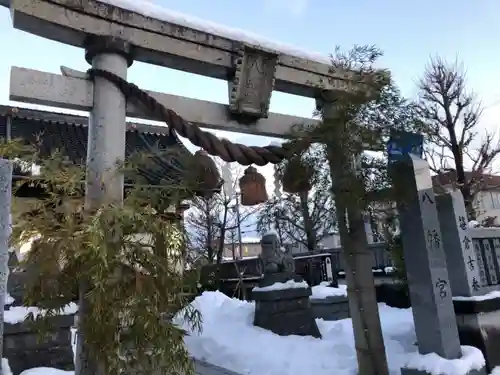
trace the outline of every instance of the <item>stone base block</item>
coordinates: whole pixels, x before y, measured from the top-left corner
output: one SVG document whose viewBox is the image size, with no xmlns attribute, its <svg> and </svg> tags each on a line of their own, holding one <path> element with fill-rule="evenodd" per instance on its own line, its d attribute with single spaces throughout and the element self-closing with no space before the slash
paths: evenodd
<svg viewBox="0 0 500 375">
<path fill-rule="evenodd" d="M 345 319 L 350 317 L 349 306 L 348 298 L 344 296 L 332 296 L 322 299 L 318 299 L 310 298 L 310 302 L 312 311 L 314 318 L 320 318 L 327 321 L 333 321 L 338 320 Z"/>
<path fill-rule="evenodd" d="M 321 336 L 312 313 L 309 299 L 311 292 L 311 288 L 291 288 L 289 289 L 266 291 L 254 291 L 253 296 L 256 303 L 254 321 L 254 325 L 271 331 L 281 336 L 292 335 L 311 336 L 320 338 Z"/>
<path fill-rule="evenodd" d="M 493 368 L 500 366 L 500 297 L 494 299 L 490 299 L 475 301 L 454 301 L 457 323 L 461 345 L 474 346 L 481 350 L 486 360 L 486 369 L 491 372 Z"/>
<path fill-rule="evenodd" d="M 38 334 L 31 324 L 25 322 L 17 324 L 4 324 L 3 356 L 8 359 L 13 375 L 17 375 L 28 369 L 38 367 L 50 367 L 65 370 L 74 370 L 74 364 L 71 335 L 71 327 L 74 321 L 74 315 L 66 315 L 50 318 L 51 326 L 50 330 L 47 334 L 42 336 Z"/>
</svg>

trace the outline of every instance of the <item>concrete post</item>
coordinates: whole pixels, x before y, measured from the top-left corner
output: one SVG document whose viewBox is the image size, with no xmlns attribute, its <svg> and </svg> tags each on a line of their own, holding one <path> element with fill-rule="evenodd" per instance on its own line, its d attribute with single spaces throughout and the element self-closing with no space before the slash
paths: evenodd
<svg viewBox="0 0 500 375">
<path fill-rule="evenodd" d="M 443 248 L 443 241 L 439 224 L 435 195 L 433 189 L 429 166 L 425 161 L 409 154 L 406 159 L 392 163 L 389 167 L 396 195 L 401 231 L 401 236 L 415 327 L 419 350 L 421 354 L 435 353 L 446 359 L 455 359 L 461 357 L 461 351 L 452 298 L 445 254 Z"/>
<path fill-rule="evenodd" d="M 4 159 L 0 159 L 0 302 L 0 325 L 1 329 L 0 336 L 0 355 L 3 351 L 4 302 L 7 291 L 7 282 L 9 271 L 8 265 L 9 255 L 8 249 L 9 247 L 9 239 L 11 232 L 11 208 L 12 182 L 13 164 L 8 160 Z M 3 375 L 2 369 L 0 367 L 0 375 Z"/>
<path fill-rule="evenodd" d="M 373 253 L 368 246 L 364 215 L 357 203 L 346 194 L 346 186 L 341 186 L 345 182 L 337 182 L 343 175 L 357 173 L 357 155 L 352 155 L 352 150 L 345 150 L 339 137 L 334 135 L 331 139 L 325 140 L 329 145 L 329 161 L 333 184 L 333 188 L 341 242 L 344 258 L 344 267 L 348 291 L 349 309 L 351 313 L 355 342 L 358 365 L 358 373 L 369 375 L 388 375 L 388 368 L 377 303 L 372 268 L 374 261 Z M 335 100 L 335 92 L 324 92 L 321 99 L 317 100 L 317 107 L 322 110 L 324 120 L 332 122 L 331 126 L 344 126 L 340 121 L 335 122 L 339 115 L 339 108 Z"/>
<path fill-rule="evenodd" d="M 97 77 L 94 83 L 94 89 L 93 108 L 89 116 L 85 202 L 86 209 L 91 210 L 99 207 L 104 203 L 121 203 L 123 199 L 123 191 L 124 185 L 123 176 L 117 172 L 119 164 L 124 161 L 125 155 L 126 127 L 126 99 L 119 89 L 105 79 Z M 87 39 L 85 57 L 87 62 L 94 68 L 108 71 L 126 79 L 127 75 L 127 69 L 132 63 L 131 46 L 126 42 L 110 37 L 97 37 Z M 75 375 L 93 375 L 102 373 L 102 369 L 96 361 L 91 357 L 81 330 L 78 329 L 75 371 Z M 77 322 L 81 323 L 86 313 L 87 303 L 85 296 L 89 286 L 82 281 L 79 290 L 79 318 Z"/>
</svg>

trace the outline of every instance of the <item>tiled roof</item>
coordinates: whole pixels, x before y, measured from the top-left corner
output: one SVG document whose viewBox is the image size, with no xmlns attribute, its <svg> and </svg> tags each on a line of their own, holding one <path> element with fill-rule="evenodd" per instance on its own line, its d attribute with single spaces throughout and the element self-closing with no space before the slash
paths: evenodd
<svg viewBox="0 0 500 375">
<path fill-rule="evenodd" d="M 87 153 L 88 123 L 88 117 L 5 106 L 0 106 L 0 138 L 8 138 L 7 117 L 11 116 L 11 139 L 20 138 L 34 145 L 37 141 L 41 157 L 47 157 L 57 149 L 67 155 L 72 162 L 76 164 L 84 165 Z M 148 126 L 136 123 L 127 123 L 126 144 L 126 158 L 137 152 L 151 153 L 153 149 L 166 150 L 177 148 L 184 154 L 190 153 L 180 142 L 176 135 L 168 131 L 168 127 L 156 126 Z M 176 181 L 180 179 L 180 175 L 172 170 L 181 168 L 178 159 L 166 158 L 159 154 L 150 165 L 140 170 L 140 174 L 145 178 L 148 184 L 159 185 L 166 176 Z"/>
</svg>

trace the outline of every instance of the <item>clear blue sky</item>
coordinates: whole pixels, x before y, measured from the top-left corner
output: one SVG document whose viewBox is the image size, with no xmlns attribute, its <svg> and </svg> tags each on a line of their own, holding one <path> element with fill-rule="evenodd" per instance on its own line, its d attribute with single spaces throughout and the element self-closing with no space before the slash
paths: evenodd
<svg viewBox="0 0 500 375">
<path fill-rule="evenodd" d="M 415 93 L 414 82 L 421 73 L 430 55 L 438 54 L 449 59 L 460 58 L 467 68 L 470 86 L 490 108 L 486 111 L 484 124 L 490 128 L 497 128 L 500 105 L 490 106 L 500 100 L 500 41 L 500 0 L 494 0 L 423 0 L 417 1 L 377 0 L 206 0 L 158 0 L 154 2 L 169 9 L 228 26 L 245 30 L 311 51 L 329 55 L 337 44 L 347 50 L 355 44 L 375 44 L 386 53 L 380 63 L 391 70 L 404 95 L 411 96 Z M 83 70 L 88 69 L 82 50 L 39 38 L 13 29 L 8 9 L 0 8 L 0 34 L 2 38 L 2 51 L 0 61 L 0 104 L 8 103 L 9 68 L 13 65 L 57 73 L 61 64 Z M 143 88 L 212 101 L 227 103 L 227 88 L 224 82 L 139 63 L 135 63 L 130 70 L 129 79 Z M 311 116 L 314 106 L 313 100 L 274 93 L 271 105 L 271 111 L 304 116 Z M 232 134 L 224 136 L 248 144 L 268 144 L 270 139 Z M 273 171 L 266 169 L 267 177 Z"/>
</svg>

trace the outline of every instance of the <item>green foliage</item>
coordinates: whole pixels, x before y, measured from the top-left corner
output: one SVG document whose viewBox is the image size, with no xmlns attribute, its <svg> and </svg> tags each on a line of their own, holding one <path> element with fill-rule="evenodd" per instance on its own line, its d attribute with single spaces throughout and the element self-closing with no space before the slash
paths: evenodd
<svg viewBox="0 0 500 375">
<path fill-rule="evenodd" d="M 406 270 L 402 245 L 401 236 L 398 234 L 393 236 L 388 243 L 388 247 L 394 266 L 395 270 L 394 275 L 397 280 L 401 282 L 406 284 L 407 282 Z"/>
<path fill-rule="evenodd" d="M 331 188 L 335 202 L 337 224 L 341 239 L 345 263 L 346 278 L 349 286 L 349 298 L 354 300 L 358 308 L 356 320 L 360 323 L 354 326 L 355 339 L 357 346 L 367 345 L 366 350 L 370 356 L 358 356 L 358 367 L 362 373 L 366 368 L 375 373 L 383 374 L 388 372 L 385 358 L 375 358 L 382 355 L 383 342 L 378 316 L 368 313 L 377 309 L 376 302 L 372 295 L 375 293 L 369 258 L 365 256 L 367 249 L 364 218 L 367 212 L 392 208 L 391 204 L 397 200 L 388 178 L 386 157 L 375 154 L 365 153 L 365 150 L 384 151 L 387 139 L 393 129 L 405 130 L 412 127 L 415 120 L 414 113 L 414 105 L 404 100 L 391 79 L 390 72 L 377 68 L 377 60 L 383 54 L 375 46 L 356 46 L 347 53 L 343 53 L 338 49 L 332 59 L 331 72 L 338 77 L 348 73 L 350 80 L 343 85 L 347 90 L 322 90 L 322 96 L 318 101 L 320 124 L 309 129 L 298 130 L 296 136 L 326 145 L 324 157 L 330 166 Z M 339 85 L 339 78 L 332 85 Z M 385 195 L 385 202 L 381 200 L 381 195 Z"/>
<path fill-rule="evenodd" d="M 37 238 L 23 265 L 31 274 L 27 286 L 25 304 L 45 309 L 46 314 L 37 316 L 35 320 L 52 316 L 76 298 L 77 290 L 84 291 L 85 311 L 79 319 L 80 328 L 90 355 L 104 367 L 104 373 L 117 373 L 128 367 L 149 364 L 161 373 L 193 373 L 192 364 L 183 343 L 185 332 L 170 320 L 179 312 L 195 330 L 200 328 L 200 314 L 189 305 L 190 292 L 193 288 L 191 277 L 184 277 L 184 234 L 169 209 L 187 194 L 186 189 L 167 181 L 161 189 L 141 184 L 141 177 L 131 175 L 141 167 L 127 163 L 123 170 L 133 185 L 129 185 L 123 205 L 105 201 L 92 204 L 92 210 L 84 206 L 83 191 L 84 169 L 65 160 L 60 153 L 56 153 L 42 163 L 42 177 L 32 177 L 30 183 L 44 186 L 48 194 L 30 210 L 21 214 L 21 220 L 15 224 L 13 238 L 23 243 L 33 237 Z"/>
</svg>

